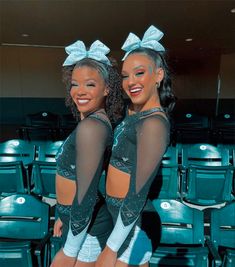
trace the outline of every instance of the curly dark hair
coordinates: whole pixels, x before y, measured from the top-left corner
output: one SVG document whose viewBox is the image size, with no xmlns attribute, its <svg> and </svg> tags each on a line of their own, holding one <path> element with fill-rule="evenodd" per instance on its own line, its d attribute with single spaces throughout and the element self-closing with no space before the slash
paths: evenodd
<svg viewBox="0 0 235 267">
<path fill-rule="evenodd" d="M 171 86 L 172 85 L 171 80 L 170 73 L 165 57 L 165 53 L 163 52 L 156 52 L 156 51 L 149 48 L 147 48 L 142 47 L 134 50 L 129 53 L 129 54 L 140 53 L 146 54 L 154 63 L 158 68 L 162 68 L 164 72 L 164 77 L 158 89 L 160 100 L 161 105 L 165 111 L 165 112 L 169 114 L 173 109 L 177 98 L 175 96 Z"/>
<path fill-rule="evenodd" d="M 110 120 L 113 125 L 117 124 L 119 120 L 123 117 L 124 111 L 124 103 L 122 91 L 122 84 L 121 77 L 118 71 L 116 62 L 113 58 L 109 58 L 112 64 L 112 67 L 106 64 L 96 60 L 89 58 L 85 58 L 72 65 L 63 67 L 62 72 L 62 79 L 66 86 L 66 96 L 65 103 L 67 107 L 70 107 L 72 113 L 77 120 L 81 119 L 80 118 L 80 113 L 77 108 L 70 95 L 71 83 L 71 79 L 74 68 L 83 67 L 85 66 L 97 70 L 103 79 L 105 83 L 109 90 L 109 92 L 106 98 L 105 105 L 105 109 Z"/>
</svg>

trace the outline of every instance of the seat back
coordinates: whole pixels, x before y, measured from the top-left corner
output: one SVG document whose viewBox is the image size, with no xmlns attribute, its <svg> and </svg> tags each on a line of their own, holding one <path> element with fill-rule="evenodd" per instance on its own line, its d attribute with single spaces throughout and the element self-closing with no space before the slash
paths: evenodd
<svg viewBox="0 0 235 267">
<path fill-rule="evenodd" d="M 32 192 L 38 195 L 51 198 L 56 198 L 55 184 L 56 166 L 56 161 L 55 157 L 61 145 L 62 145 L 63 141 L 57 141 L 53 142 L 41 142 L 38 147 L 37 161 L 36 159 L 33 164 L 31 180 L 33 189 Z"/>
<path fill-rule="evenodd" d="M 209 123 L 209 119 L 207 116 L 188 112 L 188 113 L 179 114 L 175 115 L 175 117 L 173 120 L 173 142 L 178 143 L 187 143 L 204 142 L 208 142 L 210 138 L 209 129 L 210 128 Z"/>
<path fill-rule="evenodd" d="M 173 146 L 169 146 L 166 152 L 163 156 L 162 161 L 160 166 L 156 177 L 153 182 L 152 187 L 151 185 L 150 195 L 149 195 L 151 199 L 158 198 L 163 198 L 176 199 L 180 197 L 180 184 L 178 168 L 178 150 L 177 148 Z"/>
<path fill-rule="evenodd" d="M 55 158 L 57 153 L 59 149 L 63 143 L 63 141 L 53 141 L 55 142 L 47 141 L 38 142 L 37 149 L 37 156 L 36 160 L 40 161 L 49 162 L 56 162 L 56 160 Z"/>
<path fill-rule="evenodd" d="M 0 162 L 9 162 L 22 161 L 23 165 L 27 165 L 31 163 L 34 159 L 35 155 L 35 145 L 27 141 L 18 139 L 11 139 L 13 140 L 9 140 L 2 143 L 0 143 Z"/>
<path fill-rule="evenodd" d="M 36 266 L 33 263 L 33 258 L 31 254 L 31 245 L 29 241 L 21 242 L 1 242 L 0 240 L 0 266 L 3 267 L 32 267 Z"/>
<path fill-rule="evenodd" d="M 29 191 L 29 177 L 28 173 L 35 156 L 35 145 L 29 142 L 23 140 L 17 139 L 13 139 L 0 143 L 0 192 L 1 196 L 6 196 L 10 194 L 17 193 L 25 193 Z"/>
<path fill-rule="evenodd" d="M 177 200 L 161 199 L 153 199 L 153 204 L 160 217 L 162 229 L 160 244 L 150 260 L 150 267 L 166 266 L 171 267 L 185 267 L 187 266 L 204 267 L 208 266 L 208 250 L 204 245 L 204 233 L 203 212 L 200 210 L 194 209 L 184 204 Z"/>
<path fill-rule="evenodd" d="M 29 114 L 26 117 L 26 124 L 27 126 L 36 127 L 46 127 L 51 128 L 58 127 L 59 125 L 59 117 L 58 115 L 51 112 L 45 111 L 40 111 L 40 112 Z"/>
<path fill-rule="evenodd" d="M 33 164 L 31 180 L 32 184 L 32 192 L 37 195 L 40 196 L 52 198 L 56 199 L 56 188 L 55 184 L 56 168 L 56 163 L 54 162 L 35 161 Z"/>
<path fill-rule="evenodd" d="M 21 161 L 18 161 L 13 163 L 9 162 L 3 163 L 5 162 L 0 162 L 0 196 L 3 197 L 13 194 L 18 193 L 27 193 L 28 189 L 28 187 L 24 178 L 24 172 L 23 165 Z"/>
<path fill-rule="evenodd" d="M 231 152 L 232 164 L 235 169 L 235 147 L 234 147 Z M 233 179 L 233 194 L 235 198 L 235 176 Z"/>
<path fill-rule="evenodd" d="M 221 113 L 212 119 L 212 124 L 211 126 L 214 140 L 217 142 L 222 143 L 230 143 L 235 144 L 235 114 L 229 113 Z"/>
<path fill-rule="evenodd" d="M 71 113 L 69 114 L 64 114 L 60 116 L 60 139 L 66 139 L 69 135 L 76 127 L 78 122 L 76 120 L 72 114 Z"/>
<path fill-rule="evenodd" d="M 44 237 L 48 233 L 49 215 L 49 205 L 40 201 L 40 200 L 36 198 L 31 195 L 25 194 L 16 194 L 3 198 L 0 202 L 0 238 L 33 239 L 40 239 Z"/>
<path fill-rule="evenodd" d="M 203 212 L 200 210 L 192 208 L 184 204 L 177 200 L 167 199 L 156 199 L 152 201 L 154 206 L 160 217 L 162 226 L 161 244 L 185 244 L 190 245 L 188 244 L 198 245 L 204 243 L 204 231 Z"/>
<path fill-rule="evenodd" d="M 211 166 L 224 166 L 229 165 L 229 150 L 224 147 L 218 147 L 211 144 L 205 143 L 197 143 L 195 144 L 183 144 L 182 147 L 182 162 L 183 166 L 187 167 L 190 165 Z"/>
<path fill-rule="evenodd" d="M 51 112 L 45 111 L 41 111 L 33 114 L 27 114 L 26 116 L 26 120 L 25 125 L 21 127 L 18 129 L 19 135 L 22 139 L 27 140 L 58 140 L 59 134 L 59 115 Z"/>
<path fill-rule="evenodd" d="M 213 209 L 211 213 L 211 223 L 210 227 L 211 235 L 211 239 L 216 247 L 220 249 L 219 250 L 223 256 L 223 267 L 231 267 L 235 266 L 235 202 L 233 202 L 220 209 Z"/>
<path fill-rule="evenodd" d="M 217 147 L 210 144 L 189 144 L 185 145 L 182 145 L 182 164 L 186 169 L 186 173 L 182 177 L 182 194 L 185 200 L 192 203 L 203 206 L 219 204 L 233 199 L 232 192 L 232 185 L 234 169 L 229 162 L 229 150 L 225 147 Z"/>
<path fill-rule="evenodd" d="M 31 195 L 25 194 L 18 194 L 6 197 L 0 201 L 0 239 L 1 237 L 0 246 L 0 266 L 9 267 L 29 267 L 38 266 L 34 261 L 33 252 L 33 247 L 30 243 L 34 240 L 42 240 L 48 234 L 49 220 L 49 205 L 40 201 Z"/>
<path fill-rule="evenodd" d="M 211 238 L 213 242 L 217 247 L 220 246 L 227 247 L 235 249 L 235 202 L 232 202 L 222 208 L 218 209 L 213 209 L 211 212 Z"/>
</svg>

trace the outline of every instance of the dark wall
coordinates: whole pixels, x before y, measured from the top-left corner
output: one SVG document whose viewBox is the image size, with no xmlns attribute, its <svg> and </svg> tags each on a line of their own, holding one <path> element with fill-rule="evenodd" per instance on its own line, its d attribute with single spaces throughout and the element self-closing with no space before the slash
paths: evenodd
<svg viewBox="0 0 235 267">
<path fill-rule="evenodd" d="M 10 98 L 4 97 L 0 99 L 0 124 L 25 124 L 25 118 L 27 114 L 36 113 L 42 111 L 47 111 L 61 115 L 66 114 L 71 112 L 65 105 L 63 98 L 29 98 L 21 97 L 17 98 L 13 97 Z"/>
</svg>

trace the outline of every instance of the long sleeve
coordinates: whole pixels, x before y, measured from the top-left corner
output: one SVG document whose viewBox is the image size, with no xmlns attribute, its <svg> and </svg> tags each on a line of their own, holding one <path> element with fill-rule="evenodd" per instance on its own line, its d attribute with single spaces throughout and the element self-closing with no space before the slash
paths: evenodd
<svg viewBox="0 0 235 267">
<path fill-rule="evenodd" d="M 77 189 L 71 210 L 70 227 L 65 245 L 63 250 L 67 256 L 76 257 L 83 242 L 86 235 L 87 228 L 88 228 L 96 201 L 99 179 L 102 173 L 103 159 L 104 152 L 111 137 L 109 128 L 101 121 L 90 117 L 80 122 L 76 130 L 76 167 L 76 181 Z"/>
<path fill-rule="evenodd" d="M 119 211 L 119 214 L 113 230 L 106 244 L 114 251 L 118 251 L 121 246 L 130 232 L 133 226 L 139 217 L 142 210 L 146 202 L 148 193 L 153 180 L 157 173 L 162 157 L 166 150 L 169 140 L 169 124 L 164 117 L 157 115 L 152 116 L 140 120 L 136 126 L 136 153 L 134 156 L 134 165 L 131 171 L 129 190 Z"/>
</svg>

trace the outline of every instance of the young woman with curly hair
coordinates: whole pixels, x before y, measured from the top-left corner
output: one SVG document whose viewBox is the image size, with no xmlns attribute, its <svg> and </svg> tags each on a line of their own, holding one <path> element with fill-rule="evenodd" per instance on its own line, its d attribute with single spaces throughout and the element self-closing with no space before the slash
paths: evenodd
<svg viewBox="0 0 235 267">
<path fill-rule="evenodd" d="M 79 41 L 65 48 L 69 55 L 63 65 L 63 79 L 66 85 L 67 90 L 66 105 L 70 107 L 76 119 L 79 121 L 76 128 L 67 138 L 58 152 L 57 157 L 56 191 L 57 197 L 57 212 L 59 217 L 54 226 L 54 236 L 62 236 L 63 247 L 56 255 L 51 265 L 53 267 L 68 267 L 72 266 L 81 267 L 93 267 L 98 256 L 104 246 L 112 228 L 112 221 L 107 210 L 104 199 L 98 191 L 99 182 L 101 175 L 105 168 L 105 164 L 108 159 L 113 139 L 112 128 L 112 124 L 116 124 L 121 117 L 123 104 L 121 89 L 121 79 L 115 66 L 105 55 L 110 51 L 104 44 L 97 40 L 91 46 L 88 51 L 83 42 Z"/>
</svg>

